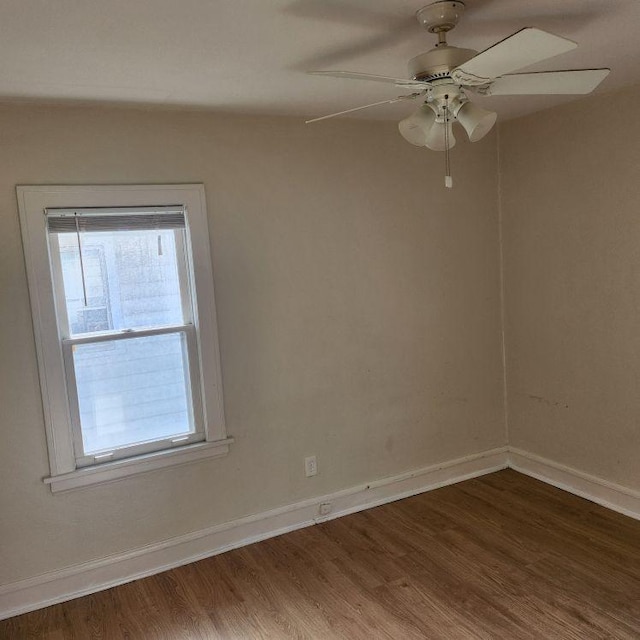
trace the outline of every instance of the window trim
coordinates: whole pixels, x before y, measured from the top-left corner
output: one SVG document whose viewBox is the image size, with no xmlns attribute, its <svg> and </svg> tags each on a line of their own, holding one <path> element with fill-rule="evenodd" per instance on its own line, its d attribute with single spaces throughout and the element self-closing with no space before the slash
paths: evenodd
<svg viewBox="0 0 640 640">
<path fill-rule="evenodd" d="M 227 453 L 232 439 L 227 437 L 224 414 L 220 358 L 204 184 L 173 184 L 169 185 L 45 185 L 21 185 L 16 188 L 30 294 L 51 475 L 43 480 L 55 491 L 107 481 L 145 471 Z M 188 212 L 190 233 L 186 234 L 192 265 L 189 279 L 194 289 L 193 302 L 194 326 L 198 336 L 198 364 L 200 372 L 200 389 L 205 429 L 205 441 L 91 466 L 76 467 L 62 344 L 58 331 L 45 213 L 46 208 L 119 207 L 171 206 L 183 204 Z"/>
</svg>

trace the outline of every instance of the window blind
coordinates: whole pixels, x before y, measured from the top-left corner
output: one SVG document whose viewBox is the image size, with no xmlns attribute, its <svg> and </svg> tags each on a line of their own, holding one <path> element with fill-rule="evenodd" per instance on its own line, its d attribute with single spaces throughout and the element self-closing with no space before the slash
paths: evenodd
<svg viewBox="0 0 640 640">
<path fill-rule="evenodd" d="M 186 214 L 183 206 L 170 206 L 166 207 L 93 208 L 59 209 L 45 209 L 48 233 L 67 233 L 88 232 L 181 229 L 186 227 Z"/>
</svg>

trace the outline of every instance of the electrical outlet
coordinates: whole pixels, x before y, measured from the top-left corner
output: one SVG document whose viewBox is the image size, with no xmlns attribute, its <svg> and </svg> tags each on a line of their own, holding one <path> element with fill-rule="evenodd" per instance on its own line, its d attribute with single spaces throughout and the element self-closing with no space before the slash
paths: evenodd
<svg viewBox="0 0 640 640">
<path fill-rule="evenodd" d="M 326 503 L 321 503 L 319 506 L 319 515 L 324 516 L 328 515 L 331 513 L 332 509 L 332 503 L 328 502 L 324 502 Z"/>
<path fill-rule="evenodd" d="M 305 473 L 306 477 L 311 477 L 316 475 L 318 470 L 316 456 L 306 457 L 304 462 L 305 464 Z"/>
</svg>

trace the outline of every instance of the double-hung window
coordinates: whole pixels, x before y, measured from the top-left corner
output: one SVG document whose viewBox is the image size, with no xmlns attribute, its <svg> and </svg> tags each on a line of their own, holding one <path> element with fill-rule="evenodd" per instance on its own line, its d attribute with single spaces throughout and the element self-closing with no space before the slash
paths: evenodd
<svg viewBox="0 0 640 640">
<path fill-rule="evenodd" d="M 164 186 L 84 187 L 17 187 L 33 309 L 52 475 L 47 480 L 54 490 L 71 488 L 173 464 L 226 453 L 229 442 L 224 427 L 212 277 L 203 189 L 201 185 L 172 185 Z"/>
</svg>

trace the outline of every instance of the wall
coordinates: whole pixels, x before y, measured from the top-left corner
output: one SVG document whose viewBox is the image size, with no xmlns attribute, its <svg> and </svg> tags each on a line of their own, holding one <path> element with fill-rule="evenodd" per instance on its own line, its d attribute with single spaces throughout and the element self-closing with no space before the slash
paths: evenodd
<svg viewBox="0 0 640 640">
<path fill-rule="evenodd" d="M 640 431 L 638 424 L 640 413 L 640 207 L 640 120 L 637 114 L 640 86 L 616 93 L 593 96 L 574 103 L 503 124 L 500 129 L 500 156 L 502 195 L 509 439 L 511 445 L 632 489 L 640 489 Z"/>
<path fill-rule="evenodd" d="M 226 117 L 212 114 L 111 109 L 4 106 L 0 108 L 0 431 L 1 584 L 159 541 L 306 498 L 505 444 L 503 419 L 497 199 L 497 165 L 495 136 L 473 146 L 459 142 L 453 156 L 456 185 L 452 191 L 443 189 L 443 156 L 409 146 L 392 124 L 343 121 L 306 126 L 294 119 Z M 227 458 L 192 464 L 54 496 L 42 482 L 48 468 L 34 344 L 15 196 L 15 184 L 64 183 L 157 183 L 204 182 L 208 198 L 228 430 L 237 440 Z M 310 480 L 303 476 L 303 456 L 317 454 L 320 473 Z"/>
</svg>

